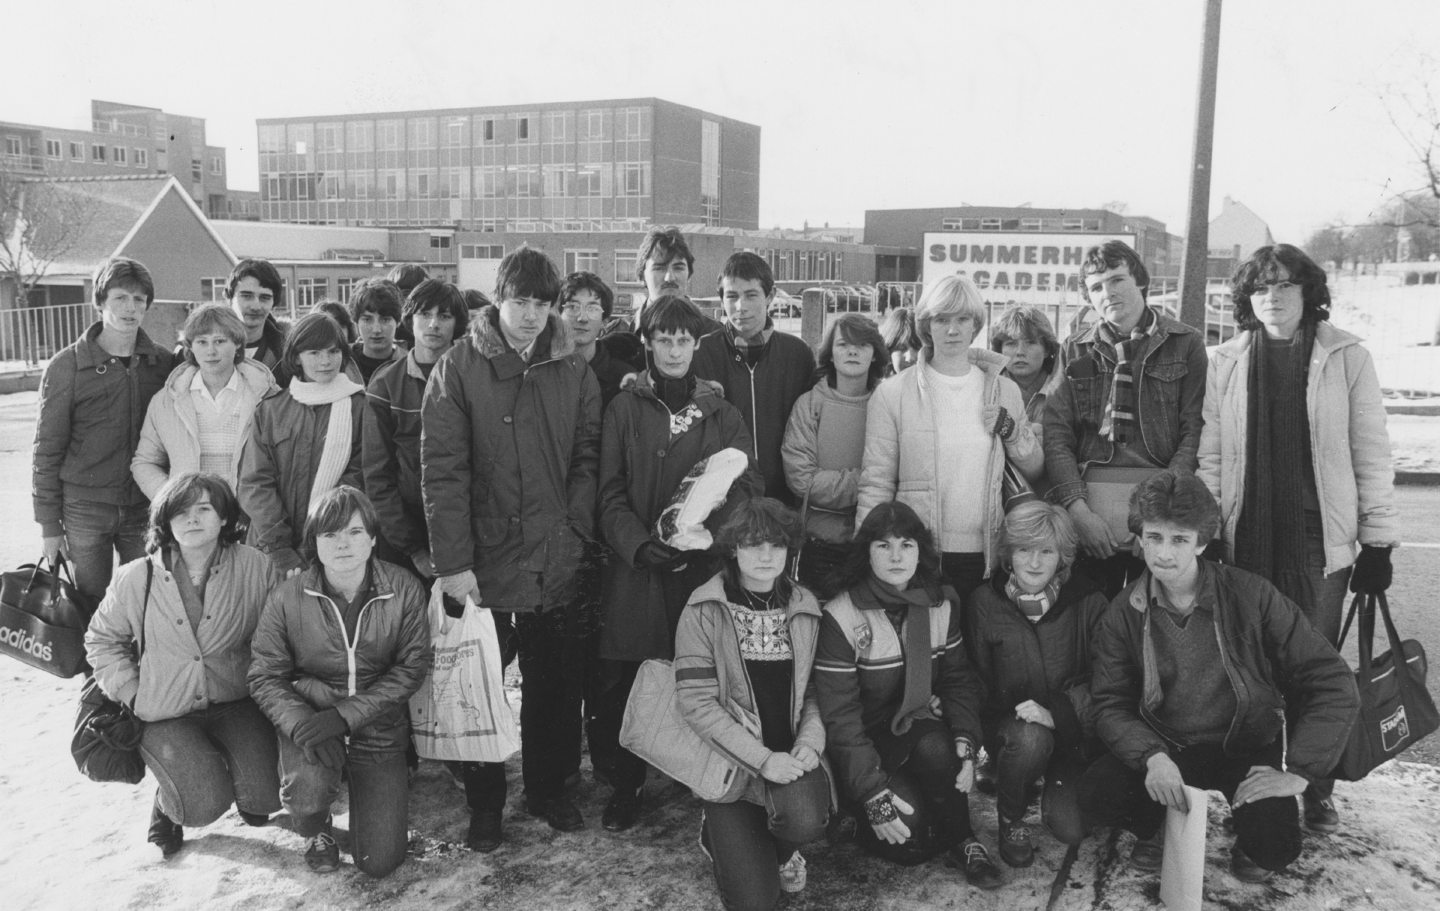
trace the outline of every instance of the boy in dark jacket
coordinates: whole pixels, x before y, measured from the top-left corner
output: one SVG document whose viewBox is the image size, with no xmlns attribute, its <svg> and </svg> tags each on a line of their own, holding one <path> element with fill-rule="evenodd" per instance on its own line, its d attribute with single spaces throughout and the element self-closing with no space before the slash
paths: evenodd
<svg viewBox="0 0 1440 911">
<path fill-rule="evenodd" d="M 724 328 L 703 338 L 696 354 L 694 366 L 695 376 L 721 384 L 726 400 L 739 409 L 751 433 L 753 445 L 751 453 L 765 482 L 764 495 L 791 505 L 798 505 L 786 482 L 781 451 L 785 431 L 794 402 L 814 385 L 816 366 L 813 352 L 799 337 L 776 331 L 768 313 L 776 291 L 771 267 L 756 254 L 746 251 L 733 254 L 724 264 L 718 285 L 727 321 Z"/>
<path fill-rule="evenodd" d="M 1143 548 L 1147 571 L 1113 601 L 1096 638 L 1092 691 L 1099 734 L 1112 753 L 1089 768 L 1080 781 L 1080 806 L 1091 824 L 1127 826 L 1141 838 L 1131 859 L 1141 869 L 1159 869 L 1161 852 L 1155 840 L 1167 807 L 1188 811 L 1185 785 L 1222 792 L 1232 805 L 1236 843 L 1232 849 L 1231 872 L 1245 882 L 1264 882 L 1299 856 L 1302 841 L 1296 800 L 1310 782 L 1330 775 L 1346 742 L 1359 705 L 1354 677 L 1339 654 L 1267 580 L 1246 571 L 1197 559 L 1219 528 L 1219 509 L 1205 485 L 1191 474 L 1164 471 L 1139 485 L 1131 498 L 1130 523 Z"/>
<path fill-rule="evenodd" d="M 497 278 L 496 304 L 473 315 L 470 337 L 455 344 L 438 360 L 427 386 L 422 408 L 421 483 L 434 569 L 446 594 L 462 603 L 468 596 L 481 606 L 512 615 L 522 676 L 522 765 L 528 810 L 563 832 L 584 827 L 583 817 L 563 792 L 566 775 L 577 764 L 580 747 L 580 670 L 566 665 L 564 607 L 577 596 L 579 562 L 594 535 L 600 420 L 599 386 L 583 357 L 576 353 L 567 326 L 555 310 L 561 280 L 553 264 L 539 251 L 523 247 L 502 260 Z M 499 812 L 487 820 L 493 841 L 501 837 Z"/>
<path fill-rule="evenodd" d="M 716 562 L 708 552 L 678 551 L 655 537 L 655 523 L 692 466 L 727 447 L 750 453 L 750 439 L 742 418 L 713 384 L 696 378 L 691 368 L 702 320 L 699 311 L 685 298 L 663 296 L 646 310 L 641 332 L 650 353 L 651 367 L 613 400 L 605 415 L 601 460 L 600 523 L 605 541 L 615 553 L 604 571 L 601 657 L 607 660 L 606 688 L 599 701 L 592 742 L 616 756 L 609 776 L 615 789 L 601 822 L 613 832 L 630 828 L 638 819 L 645 776 L 644 761 L 615 745 L 629 692 L 641 663 L 648 658 L 671 659 L 679 617 L 692 591 L 715 574 Z M 759 494 L 760 483 L 752 462 L 730 491 L 730 500 Z"/>
<path fill-rule="evenodd" d="M 154 297 L 154 282 L 144 264 L 118 256 L 102 263 L 94 279 L 94 303 L 101 318 L 78 339 L 53 357 L 42 375 L 32 465 L 32 488 L 35 520 L 41 525 L 43 552 L 48 561 L 65 554 L 71 559 L 76 585 L 98 605 L 109 583 L 117 552 L 122 563 L 143 557 L 148 503 L 129 472 L 150 400 L 163 387 L 172 365 L 172 356 L 155 345 L 140 327 Z"/>
<path fill-rule="evenodd" d="M 226 297 L 231 307 L 244 324 L 246 332 L 245 352 L 247 357 L 258 361 L 274 371 L 282 359 L 286 333 L 274 316 L 273 311 L 276 306 L 284 306 L 284 283 L 273 263 L 263 259 L 243 258 L 234 266 L 227 284 Z"/>
<path fill-rule="evenodd" d="M 351 345 L 352 356 L 361 374 L 363 383 L 368 385 L 377 370 L 387 364 L 404 360 L 405 350 L 396 343 L 396 333 L 403 317 L 405 294 L 392 281 L 372 278 L 364 281 L 352 291 L 350 302 L 351 314 L 359 339 Z"/>
</svg>

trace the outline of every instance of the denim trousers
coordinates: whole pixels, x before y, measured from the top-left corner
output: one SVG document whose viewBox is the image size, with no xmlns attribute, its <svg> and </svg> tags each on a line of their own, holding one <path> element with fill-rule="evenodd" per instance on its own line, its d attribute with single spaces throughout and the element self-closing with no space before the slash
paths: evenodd
<svg viewBox="0 0 1440 911">
<path fill-rule="evenodd" d="M 251 699 L 245 698 L 231 702 L 215 704 L 179 717 L 145 724 L 140 749 L 144 762 L 159 784 L 159 800 L 162 811 L 172 820 L 186 826 L 206 826 L 220 817 L 232 804 L 245 812 L 268 815 L 280 809 L 276 730 Z"/>
<path fill-rule="evenodd" d="M 743 800 L 727 803 L 703 802 L 701 843 L 711 855 L 714 874 L 724 907 L 729 911 L 774 908 L 780 894 L 779 865 L 789 860 L 801 846 L 823 838 L 829 818 L 830 783 L 822 767 L 815 768 L 793 782 L 784 785 L 763 781 L 764 806 Z"/>
<path fill-rule="evenodd" d="M 148 525 L 148 509 L 145 505 L 121 506 L 89 501 L 67 500 L 62 504 L 62 519 L 67 547 L 77 587 L 98 605 L 110 583 L 117 553 L 122 564 L 144 556 L 144 538 Z"/>
<path fill-rule="evenodd" d="M 1063 749 L 1057 749 L 1054 732 L 1049 728 L 1010 716 L 999 725 L 990 742 L 995 765 L 997 813 L 1006 820 L 1017 823 L 1024 818 L 1028 804 L 1029 788 L 1038 777 L 1044 776 L 1045 784 L 1042 799 L 1042 821 L 1057 839 L 1066 844 L 1078 844 L 1084 836 L 1078 802 L 1077 783 L 1083 767 Z"/>
<path fill-rule="evenodd" d="M 1104 825 L 1125 827 L 1141 838 L 1153 837 L 1165 820 L 1166 808 L 1151 799 L 1145 787 L 1146 771 L 1131 768 L 1109 753 L 1090 766 L 1080 777 L 1079 804 L 1087 826 Z M 1299 856 L 1303 842 L 1295 797 L 1272 797 L 1245 804 L 1232 811 L 1237 846 L 1260 867 L 1271 871 L 1283 869 Z M 1202 789 L 1220 791 L 1229 802 L 1253 765 L 1279 767 L 1279 743 L 1262 751 L 1243 755 L 1227 755 L 1220 744 L 1201 744 L 1169 753 L 1179 768 L 1185 784 Z"/>
<path fill-rule="evenodd" d="M 351 843 L 355 864 L 363 873 L 382 878 L 397 868 L 407 855 L 408 775 L 405 749 L 379 749 L 352 740 L 346 747 L 345 771 L 348 779 Z M 279 735 L 281 784 L 280 799 L 292 818 L 292 830 L 308 839 L 324 829 L 331 816 L 331 804 L 339 795 L 342 771 L 307 761 L 301 748 L 287 737 Z"/>
</svg>

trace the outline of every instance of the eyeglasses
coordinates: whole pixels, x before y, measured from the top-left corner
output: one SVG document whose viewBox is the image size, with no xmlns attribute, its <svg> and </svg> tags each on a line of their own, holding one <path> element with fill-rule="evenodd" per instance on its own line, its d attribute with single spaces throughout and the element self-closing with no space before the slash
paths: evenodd
<svg viewBox="0 0 1440 911">
<path fill-rule="evenodd" d="M 1298 284 L 1287 281 L 1283 281 L 1271 284 L 1257 284 L 1251 292 L 1251 297 L 1262 296 L 1270 296 L 1279 293 L 1285 293 L 1300 288 Z"/>
<path fill-rule="evenodd" d="M 602 316 L 604 311 L 602 304 L 588 304 L 566 303 L 561 308 L 562 314 L 573 316 L 583 314 L 588 317 L 592 317 Z"/>
</svg>

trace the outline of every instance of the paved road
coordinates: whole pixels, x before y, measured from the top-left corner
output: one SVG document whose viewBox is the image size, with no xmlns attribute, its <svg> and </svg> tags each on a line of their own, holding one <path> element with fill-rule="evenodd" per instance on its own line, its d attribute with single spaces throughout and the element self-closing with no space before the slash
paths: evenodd
<svg viewBox="0 0 1440 911">
<path fill-rule="evenodd" d="M 1398 497 L 1404 546 L 1394 555 L 1395 583 L 1389 595 L 1397 626 L 1403 637 L 1419 638 L 1432 662 L 1440 661 L 1440 487 L 1400 487 Z M 38 527 L 33 522 L 29 492 L 30 456 L 37 397 L 34 392 L 0 396 L 0 566 L 8 568 L 34 559 L 38 552 Z M 1440 766 L 1440 733 L 1411 750 L 1406 758 L 1419 759 Z M 1440 703 L 1440 670 L 1428 676 L 1431 693 Z M 1355 660 L 1354 633 L 1344 651 L 1353 664 Z"/>
</svg>

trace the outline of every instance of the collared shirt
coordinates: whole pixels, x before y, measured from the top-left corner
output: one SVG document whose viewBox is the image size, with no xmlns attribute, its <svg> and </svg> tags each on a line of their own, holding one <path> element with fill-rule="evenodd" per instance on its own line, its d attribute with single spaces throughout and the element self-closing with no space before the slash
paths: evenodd
<svg viewBox="0 0 1440 911">
<path fill-rule="evenodd" d="M 217 395 L 212 395 L 204 381 L 203 372 L 197 369 L 189 387 L 198 408 L 202 404 L 208 405 L 213 412 L 221 412 L 234 407 L 234 399 L 239 396 L 242 381 L 238 370 L 233 370 L 230 379 Z"/>
</svg>

